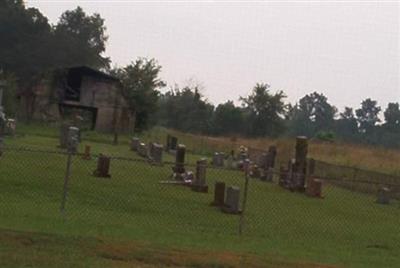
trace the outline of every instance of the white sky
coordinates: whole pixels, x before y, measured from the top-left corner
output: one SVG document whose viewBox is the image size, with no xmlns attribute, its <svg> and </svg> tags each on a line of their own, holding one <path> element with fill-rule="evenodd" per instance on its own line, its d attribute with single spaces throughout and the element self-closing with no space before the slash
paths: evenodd
<svg viewBox="0 0 400 268">
<path fill-rule="evenodd" d="M 361 100 L 370 97 L 377 100 L 381 106 L 386 107 L 387 102 L 400 102 L 399 38 L 400 12 L 398 2 L 322 2 L 318 1 L 308 2 L 220 2 L 214 1 L 202 2 L 176 2 L 98 1 L 52 1 L 28 0 L 26 5 L 38 8 L 55 24 L 62 12 L 80 5 L 89 14 L 97 12 L 104 18 L 109 38 L 106 55 L 111 57 L 113 64 L 123 66 L 140 56 L 155 57 L 162 66 L 162 78 L 170 85 L 177 83 L 183 86 L 190 78 L 200 82 L 204 87 L 203 93 L 214 105 L 230 99 L 236 101 L 239 97 L 248 95 L 256 82 L 265 82 L 271 85 L 273 90 L 283 90 L 288 96 L 288 101 L 293 103 L 306 94 L 316 91 L 321 92 L 327 96 L 329 101 L 341 110 L 345 106 L 359 107 Z"/>
</svg>

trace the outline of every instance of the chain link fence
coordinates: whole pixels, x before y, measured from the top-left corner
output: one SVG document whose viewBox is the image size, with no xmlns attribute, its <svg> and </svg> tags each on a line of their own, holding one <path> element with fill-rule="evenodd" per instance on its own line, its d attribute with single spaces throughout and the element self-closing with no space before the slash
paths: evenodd
<svg viewBox="0 0 400 268">
<path fill-rule="evenodd" d="M 249 177 L 247 172 L 233 167 L 213 167 L 207 164 L 206 173 L 207 193 L 193 191 L 189 184 L 175 179 L 173 173 L 174 162 L 163 162 L 157 165 L 145 158 L 110 156 L 109 178 L 96 177 L 99 155 L 73 154 L 64 214 L 60 213 L 67 162 L 67 153 L 62 150 L 41 150 L 24 147 L 5 147 L 0 160 L 0 215 L 6 225 L 10 225 L 16 222 L 27 225 L 36 225 L 51 229 L 63 222 L 71 223 L 66 228 L 81 228 L 88 233 L 96 235 L 132 229 L 141 230 L 155 234 L 159 232 L 206 233 L 214 233 L 220 235 L 234 235 L 241 232 L 244 236 L 264 238 L 279 242 L 283 237 L 289 240 L 302 238 L 315 239 L 322 235 L 325 239 L 341 242 L 362 237 L 375 241 L 391 241 L 398 244 L 400 226 L 397 223 L 400 215 L 400 204 L 398 200 L 399 178 L 378 173 L 316 161 L 314 176 L 322 181 L 322 198 L 312 198 L 300 192 L 291 192 L 278 185 L 280 172 L 275 169 L 271 183 Z M 226 187 L 235 186 L 240 189 L 239 202 L 241 213 L 224 213 L 221 208 L 211 205 L 214 200 L 214 187 L 217 182 L 224 182 Z M 383 187 L 390 188 L 392 196 L 389 205 L 377 204 L 377 192 Z M 196 176 L 196 165 L 185 164 L 184 168 L 190 176 L 190 170 Z M 246 179 L 248 188 L 246 193 Z"/>
</svg>

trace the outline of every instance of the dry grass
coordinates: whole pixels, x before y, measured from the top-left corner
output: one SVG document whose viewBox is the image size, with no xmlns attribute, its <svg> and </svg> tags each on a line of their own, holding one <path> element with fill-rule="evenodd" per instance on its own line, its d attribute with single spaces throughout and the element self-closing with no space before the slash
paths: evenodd
<svg viewBox="0 0 400 268">
<path fill-rule="evenodd" d="M 400 150 L 390 149 L 376 146 L 358 145 L 339 142 L 324 142 L 311 140 L 309 144 L 309 155 L 315 159 L 335 164 L 350 166 L 396 175 L 400 175 Z M 252 139 L 239 137 L 234 139 L 227 137 L 207 137 L 183 133 L 176 131 L 168 131 L 179 137 L 180 142 L 187 144 L 190 149 L 204 148 L 209 151 L 229 151 L 237 148 L 241 145 L 253 148 L 262 149 L 266 149 L 271 145 L 276 145 L 278 149 L 278 162 L 285 162 L 294 156 L 295 139 L 283 138 L 278 139 L 262 138 Z"/>
</svg>

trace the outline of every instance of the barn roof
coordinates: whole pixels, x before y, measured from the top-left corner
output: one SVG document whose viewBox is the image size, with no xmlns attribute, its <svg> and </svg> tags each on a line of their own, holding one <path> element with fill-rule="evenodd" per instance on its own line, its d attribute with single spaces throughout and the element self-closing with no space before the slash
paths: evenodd
<svg viewBox="0 0 400 268">
<path fill-rule="evenodd" d="M 119 79 L 115 77 L 100 71 L 86 66 L 75 66 L 77 67 L 73 67 L 67 68 L 67 70 L 77 72 L 82 74 L 83 75 L 99 78 L 112 81 L 118 82 L 119 80 Z"/>
</svg>

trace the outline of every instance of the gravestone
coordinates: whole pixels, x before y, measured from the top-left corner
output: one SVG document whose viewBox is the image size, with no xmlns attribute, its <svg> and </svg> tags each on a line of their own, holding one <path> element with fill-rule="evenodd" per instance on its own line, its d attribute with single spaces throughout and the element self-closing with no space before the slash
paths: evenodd
<svg viewBox="0 0 400 268">
<path fill-rule="evenodd" d="M 215 152 L 213 156 L 212 162 L 213 166 L 219 167 L 223 167 L 224 165 L 224 158 L 225 154 L 222 152 Z"/>
<path fill-rule="evenodd" d="M 6 121 L 5 134 L 12 136 L 14 136 L 16 131 L 16 123 L 15 119 L 7 119 Z"/>
<path fill-rule="evenodd" d="M 322 181 L 318 179 L 312 178 L 311 177 L 308 181 L 308 184 L 306 190 L 306 195 L 310 196 L 311 197 L 315 197 L 322 198 Z"/>
<path fill-rule="evenodd" d="M 301 136 L 300 136 L 296 138 L 295 157 L 295 161 L 293 167 L 292 166 L 293 175 L 292 182 L 293 180 L 292 187 L 293 185 L 292 190 L 303 192 L 304 192 L 305 188 L 305 182 L 307 171 L 307 161 L 308 145 L 308 141 L 307 137 Z"/>
<path fill-rule="evenodd" d="M 180 143 L 177 147 L 175 163 L 175 166 L 173 167 L 173 171 L 175 174 L 177 179 L 180 179 L 181 176 L 179 175 L 185 173 L 185 169 L 184 165 L 185 161 L 185 155 L 186 149 L 185 145 L 181 144 Z"/>
<path fill-rule="evenodd" d="M 150 159 L 154 158 L 153 157 L 153 152 L 154 154 L 153 149 L 154 142 L 153 144 L 153 142 L 149 142 L 147 148 L 148 150 L 147 154 Z"/>
<path fill-rule="evenodd" d="M 72 153 L 76 153 L 79 141 L 79 129 L 76 127 L 72 127 L 72 126 L 68 128 L 67 137 L 67 147 L 68 151 Z"/>
<path fill-rule="evenodd" d="M 281 166 L 280 169 L 279 179 L 279 183 L 278 183 L 281 187 L 289 189 L 291 183 L 290 180 L 290 170 L 286 168 L 283 166 Z"/>
<path fill-rule="evenodd" d="M 268 153 L 262 153 L 258 158 L 257 164 L 261 169 L 265 169 L 267 168 L 268 158 Z"/>
<path fill-rule="evenodd" d="M 147 147 L 145 143 L 141 142 L 140 144 L 139 142 L 139 145 L 137 149 L 138 155 L 142 157 L 147 157 Z"/>
<path fill-rule="evenodd" d="M 133 151 L 137 151 L 138 149 L 138 145 L 139 147 L 140 142 L 139 138 L 135 137 L 134 136 L 131 140 L 131 144 L 130 148 L 131 147 L 130 149 Z"/>
<path fill-rule="evenodd" d="M 379 204 L 389 204 L 390 202 L 390 189 L 386 187 L 382 187 L 378 190 L 377 201 L 375 201 Z"/>
<path fill-rule="evenodd" d="M 264 178 L 266 182 L 271 182 L 273 181 L 274 169 L 271 167 L 269 167 L 268 170 L 264 171 L 265 172 L 264 175 L 265 177 Z"/>
<path fill-rule="evenodd" d="M 277 153 L 277 149 L 276 146 L 272 146 L 274 145 L 270 146 L 269 147 L 267 156 L 267 167 L 270 168 L 270 167 L 274 168 L 275 166 L 275 162 Z"/>
<path fill-rule="evenodd" d="M 196 171 L 193 183 L 192 184 L 192 190 L 198 192 L 207 193 L 208 191 L 208 186 L 206 183 L 206 176 L 207 160 L 203 158 L 203 159 L 197 161 L 196 164 Z"/>
<path fill-rule="evenodd" d="M 227 189 L 226 195 L 226 199 L 223 207 L 222 210 L 227 213 L 233 214 L 237 214 L 241 213 L 240 208 L 240 203 L 239 205 L 240 199 L 240 188 L 236 186 L 229 186 Z"/>
<path fill-rule="evenodd" d="M 162 163 L 163 145 L 155 143 L 153 145 L 153 150 L 152 159 L 155 163 L 160 164 Z"/>
<path fill-rule="evenodd" d="M 173 136 L 171 136 L 170 141 L 170 146 L 169 150 L 177 150 L 178 142 L 178 141 L 177 137 Z"/>
<path fill-rule="evenodd" d="M 214 201 L 210 204 L 213 206 L 223 207 L 224 206 L 225 196 L 225 183 L 223 182 L 217 182 L 215 183 L 214 194 Z"/>
<path fill-rule="evenodd" d="M 60 148 L 67 148 L 68 144 L 68 132 L 70 125 L 65 123 L 63 123 L 60 127 L 59 145 Z"/>
<path fill-rule="evenodd" d="M 82 154 L 82 159 L 86 160 L 90 160 L 91 158 L 91 146 L 89 145 L 85 145 L 85 150 L 83 156 Z"/>
<path fill-rule="evenodd" d="M 110 157 L 100 154 L 98 158 L 97 167 L 97 169 L 93 172 L 94 176 L 99 177 L 105 178 L 109 178 L 112 176 L 109 174 L 110 164 Z"/>
</svg>

